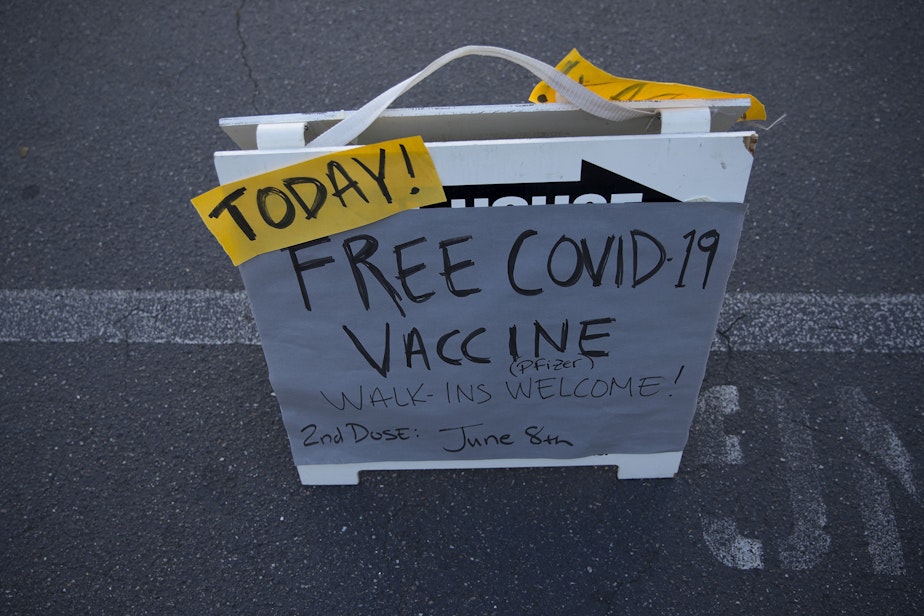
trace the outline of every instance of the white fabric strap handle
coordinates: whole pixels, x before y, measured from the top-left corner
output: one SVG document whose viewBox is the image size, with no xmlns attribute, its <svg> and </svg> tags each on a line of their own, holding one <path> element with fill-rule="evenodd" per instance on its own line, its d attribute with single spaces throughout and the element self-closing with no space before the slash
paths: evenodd
<svg viewBox="0 0 924 616">
<path fill-rule="evenodd" d="M 607 120 L 619 121 L 656 116 L 656 112 L 638 110 L 599 96 L 551 66 L 534 58 L 503 48 L 488 46 L 465 46 L 450 52 L 437 59 L 420 72 L 390 88 L 311 141 L 306 147 L 336 147 L 346 145 L 355 139 L 367 128 L 400 96 L 441 67 L 456 59 L 471 55 L 490 56 L 510 61 L 525 68 L 552 87 L 558 95 L 588 113 Z"/>
</svg>

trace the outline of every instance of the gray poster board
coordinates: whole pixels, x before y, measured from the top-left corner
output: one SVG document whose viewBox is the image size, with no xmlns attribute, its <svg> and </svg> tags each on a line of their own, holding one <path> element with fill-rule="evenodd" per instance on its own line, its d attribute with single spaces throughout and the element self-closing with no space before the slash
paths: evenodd
<svg viewBox="0 0 924 616">
<path fill-rule="evenodd" d="M 456 461 L 513 458 L 567 459 L 613 453 L 640 454 L 683 451 L 746 210 L 742 203 L 642 203 L 413 210 L 328 238 L 255 257 L 240 266 L 296 465 L 369 463 L 379 461 Z"/>
</svg>

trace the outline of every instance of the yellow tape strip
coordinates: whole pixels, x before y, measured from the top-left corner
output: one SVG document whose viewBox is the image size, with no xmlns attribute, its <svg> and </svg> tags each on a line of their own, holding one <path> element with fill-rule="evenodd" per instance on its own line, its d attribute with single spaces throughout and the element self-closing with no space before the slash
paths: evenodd
<svg viewBox="0 0 924 616">
<path fill-rule="evenodd" d="M 362 226 L 402 211 L 446 201 L 442 185 L 428 151 L 421 137 L 411 137 L 356 148 L 324 156 L 218 187 L 191 199 L 202 219 L 236 265 L 258 255 Z"/>
<path fill-rule="evenodd" d="M 743 120 L 766 120 L 766 109 L 756 98 L 749 94 L 735 94 L 680 84 L 637 80 L 614 76 L 598 68 L 581 56 L 575 48 L 555 67 L 600 96 L 614 101 L 643 101 L 688 99 L 750 98 L 751 106 L 741 118 Z M 557 93 L 547 84 L 541 81 L 531 93 L 529 100 L 533 102 L 555 102 Z"/>
</svg>

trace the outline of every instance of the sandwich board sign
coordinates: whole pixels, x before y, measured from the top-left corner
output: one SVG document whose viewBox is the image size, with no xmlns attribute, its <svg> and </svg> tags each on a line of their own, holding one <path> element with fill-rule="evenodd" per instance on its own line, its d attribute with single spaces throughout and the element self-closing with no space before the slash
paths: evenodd
<svg viewBox="0 0 924 616">
<path fill-rule="evenodd" d="M 300 478 L 304 484 L 355 484 L 362 470 L 591 465 L 616 465 L 620 478 L 669 477 L 678 471 L 744 218 L 744 197 L 753 157 L 754 133 L 725 131 L 747 100 L 637 104 L 658 119 L 603 120 L 567 103 L 380 111 L 349 147 L 305 144 L 341 119 L 339 113 L 233 118 L 221 123 L 243 150 L 215 153 L 221 192 L 195 203 L 207 224 L 225 224 L 224 237 L 236 236 L 242 252 L 232 254 L 244 281 Z M 299 225 L 318 229 L 271 241 L 249 254 L 247 248 Z M 340 216 L 346 210 L 360 212 L 359 219 L 325 226 L 323 215 Z"/>
</svg>

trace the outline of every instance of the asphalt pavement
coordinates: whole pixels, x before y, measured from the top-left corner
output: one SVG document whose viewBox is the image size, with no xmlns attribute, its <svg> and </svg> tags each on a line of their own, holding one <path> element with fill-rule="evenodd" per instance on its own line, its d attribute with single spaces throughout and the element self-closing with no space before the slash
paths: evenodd
<svg viewBox="0 0 924 616">
<path fill-rule="evenodd" d="M 922 507 L 924 284 L 921 92 L 918 2 L 623 3 L 601 2 L 243 2 L 4 3 L 0 10 L 2 113 L 0 161 L 0 308 L 0 611 L 7 613 L 229 614 L 917 614 L 924 610 Z M 356 486 L 301 486 L 238 274 L 188 201 L 217 184 L 212 152 L 235 148 L 217 125 L 225 117 L 354 109 L 448 50 L 471 43 L 508 47 L 554 64 L 572 48 L 613 73 L 755 94 L 769 109 L 758 142 L 740 248 L 680 472 L 673 479 L 621 480 L 607 467 L 368 472 Z M 536 81 L 522 69 L 487 58 L 464 58 L 432 77 L 398 101 L 402 107 L 523 102 Z M 208 324 L 190 328 L 189 305 L 221 315 Z"/>
</svg>

